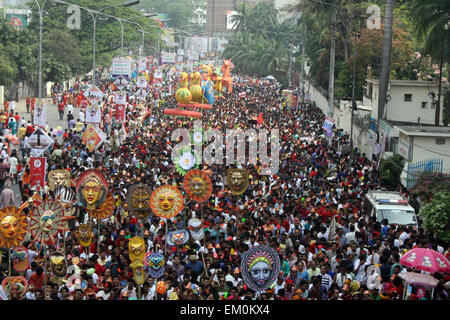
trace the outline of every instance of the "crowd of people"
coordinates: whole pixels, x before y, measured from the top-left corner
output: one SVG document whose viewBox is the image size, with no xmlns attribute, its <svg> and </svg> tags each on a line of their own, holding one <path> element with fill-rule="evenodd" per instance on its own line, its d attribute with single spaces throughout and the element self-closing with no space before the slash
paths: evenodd
<svg viewBox="0 0 450 320">
<path fill-rule="evenodd" d="M 154 189 L 165 184 L 175 185 L 185 194 L 182 186 L 183 178 L 170 157 L 175 142 L 170 140 L 173 130 L 181 127 L 193 129 L 193 120 L 188 118 L 164 116 L 164 107 L 175 107 L 176 77 L 166 78 L 163 88 L 151 91 L 146 101 L 140 101 L 129 92 L 126 122 L 116 121 L 112 99 L 114 86 L 107 80 L 99 85 L 104 93 L 102 127 L 108 139 L 92 153 L 81 140 L 85 127 L 85 110 L 87 103 L 81 88 L 68 90 L 60 97 L 56 96 L 49 107 L 59 111 L 61 121 L 67 121 L 67 129 L 60 135 L 51 126 L 46 130 L 55 140 L 47 152 L 48 170 L 68 169 L 74 181 L 84 170 L 95 168 L 104 174 L 115 197 L 115 210 L 112 217 L 93 224 L 93 241 L 88 250 L 81 246 L 76 235 L 79 225 L 90 222 L 89 216 L 81 206 L 77 207 L 76 218 L 69 222 L 70 231 L 58 235 L 56 246 L 33 244 L 28 250 L 30 268 L 22 273 L 28 281 L 28 289 L 12 296 L 13 300 L 123 300 L 127 299 L 158 300 L 178 299 L 191 300 L 385 300 L 403 299 L 404 283 L 398 274 L 409 270 L 399 263 L 401 256 L 413 248 L 431 248 L 449 257 L 449 245 L 425 232 L 422 227 L 400 226 L 379 222 L 362 208 L 362 201 L 368 190 L 382 190 L 376 157 L 362 153 L 357 149 L 351 154 L 340 147 L 349 144 L 349 134 L 334 128 L 330 143 L 326 132 L 322 127 L 325 117 L 313 102 L 290 107 L 281 95 L 281 87 L 277 82 L 235 74 L 232 94 L 224 91 L 211 108 L 202 112 L 203 129 L 215 128 L 225 133 L 226 129 L 258 127 L 280 132 L 280 172 L 270 176 L 260 175 L 261 165 L 241 165 L 249 174 L 249 187 L 240 197 L 232 195 L 226 183 L 227 169 L 237 166 L 200 164 L 199 168 L 210 174 L 213 186 L 212 195 L 206 203 L 199 204 L 185 196 L 183 211 L 172 219 L 162 219 L 153 214 L 144 222 L 129 214 L 125 199 L 127 190 L 131 185 L 141 182 Z M 0 203 L 2 207 L 14 204 L 13 183 L 19 184 L 21 202 L 27 201 L 36 191 L 30 184 L 30 150 L 25 142 L 35 129 L 30 122 L 25 123 L 16 112 L 13 118 L 22 125 L 15 129 L 1 121 L 2 129 L 11 128 L 3 135 L 0 171 L 1 190 Z M 241 276 L 240 259 L 248 249 L 259 245 L 266 245 L 278 251 L 281 263 L 281 271 L 275 283 L 266 292 L 255 292 L 246 285 Z M 149 276 L 139 290 L 130 267 L 128 240 L 137 234 L 145 239 L 146 251 L 160 251 L 165 257 L 164 275 L 158 280 Z M 184 246 L 167 246 L 166 231 L 188 229 L 188 221 L 194 216 L 202 220 L 205 236 L 200 242 L 191 238 Z M 413 289 L 408 299 L 448 299 L 449 274 L 433 274 L 440 282 L 434 291 Z M 68 267 L 66 277 L 58 277 L 52 274 L 47 256 L 55 251 L 64 251 Z M 3 249 L 1 280 L 8 276 L 8 250 Z M 19 142 L 13 149 L 5 134 L 16 135 Z M 0 287 L 0 299 L 8 300 L 8 294 Z M 398 190 L 409 198 L 409 191 L 399 185 Z M 254 118 L 262 113 L 263 122 L 257 125 Z M 30 243 L 29 235 L 23 243 L 26 248 Z M 159 281 L 164 283 L 164 289 L 156 288 Z M 4 107 L 9 118 L 12 110 Z"/>
</svg>

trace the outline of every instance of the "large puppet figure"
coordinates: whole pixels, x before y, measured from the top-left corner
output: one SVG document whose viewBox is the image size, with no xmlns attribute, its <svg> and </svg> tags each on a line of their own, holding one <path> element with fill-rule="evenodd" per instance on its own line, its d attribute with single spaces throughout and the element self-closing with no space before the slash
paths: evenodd
<svg viewBox="0 0 450 320">
<path fill-rule="evenodd" d="M 233 68 L 233 66 L 231 62 L 231 60 L 226 60 L 224 59 L 222 67 L 222 80 L 223 84 L 227 89 L 229 93 L 232 93 L 232 88 L 233 80 L 231 76 L 231 68 Z"/>
</svg>

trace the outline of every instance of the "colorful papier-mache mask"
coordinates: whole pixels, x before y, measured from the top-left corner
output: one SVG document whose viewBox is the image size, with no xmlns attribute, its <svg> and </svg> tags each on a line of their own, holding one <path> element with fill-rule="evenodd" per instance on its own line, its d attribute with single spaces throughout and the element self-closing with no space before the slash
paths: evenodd
<svg viewBox="0 0 450 320">
<path fill-rule="evenodd" d="M 137 259 L 132 263 L 130 265 L 131 269 L 132 267 L 134 280 L 137 283 L 135 284 L 142 285 L 145 281 L 145 267 L 142 260 Z"/>
<path fill-rule="evenodd" d="M 54 193 L 54 199 L 60 203 L 64 208 L 64 216 L 67 217 L 71 217 L 75 216 L 75 212 L 76 208 L 75 204 L 76 200 L 76 192 L 72 189 L 71 188 L 64 185 L 55 188 Z"/>
<path fill-rule="evenodd" d="M 249 183 L 248 174 L 246 170 L 242 169 L 229 169 L 227 173 L 227 183 L 229 187 L 234 195 L 239 195 L 245 192 L 247 189 Z"/>
<path fill-rule="evenodd" d="M 204 236 L 204 231 L 202 221 L 196 218 L 191 218 L 188 222 L 189 230 L 191 235 L 194 240 L 202 240 Z"/>
<path fill-rule="evenodd" d="M 64 207 L 58 202 L 52 199 L 48 199 L 36 206 L 36 209 L 32 211 L 29 224 L 29 231 L 31 232 L 32 238 L 31 244 L 37 241 L 42 244 L 47 241 L 50 240 L 52 244 L 56 244 L 54 240 L 57 232 L 64 232 L 68 230 L 66 226 L 66 221 L 74 217 L 64 217 Z"/>
<path fill-rule="evenodd" d="M 79 244 L 80 243 L 83 247 L 89 247 L 92 242 L 92 235 L 91 228 L 89 225 L 85 224 L 84 225 L 80 225 L 78 228 L 78 234 L 77 232 Z"/>
<path fill-rule="evenodd" d="M 172 231 L 168 233 L 167 238 L 167 243 L 169 246 L 173 246 L 182 245 L 188 241 L 189 239 L 189 232 L 185 230 L 175 230 L 177 231 Z"/>
<path fill-rule="evenodd" d="M 245 252 L 245 253 L 241 261 L 241 270 L 244 282 L 252 289 L 256 291 L 264 291 L 270 287 L 278 277 L 281 267 L 278 253 L 272 248 L 265 246 L 256 246 Z"/>
<path fill-rule="evenodd" d="M 212 185 L 211 180 L 207 173 L 199 169 L 193 169 L 188 172 L 184 178 L 184 187 L 189 196 L 193 199 L 198 202 L 204 202 L 208 200 L 211 195 L 212 191 Z"/>
<path fill-rule="evenodd" d="M 162 218 L 171 218 L 177 215 L 184 207 L 183 201 L 183 197 L 179 189 L 171 185 L 164 185 L 154 190 L 151 196 L 150 203 L 153 212 L 158 216 Z"/>
<path fill-rule="evenodd" d="M 5 248 L 11 248 L 20 244 L 21 244 L 27 231 L 27 216 L 21 211 L 15 207 L 5 207 L 0 210 L 0 247 Z"/>
<path fill-rule="evenodd" d="M 145 242 L 143 238 L 136 236 L 129 240 L 129 256 L 131 261 L 139 260 L 141 261 L 144 259 L 146 250 L 145 246 Z"/>
<path fill-rule="evenodd" d="M 51 269 L 54 274 L 59 277 L 65 277 L 67 273 L 67 266 L 65 257 L 63 253 L 58 251 L 55 251 L 50 255 Z"/>
<path fill-rule="evenodd" d="M 17 293 L 23 294 L 27 291 L 28 287 L 28 282 L 26 278 L 22 276 L 12 276 L 10 280 L 10 277 L 5 277 L 2 283 L 3 290 L 9 294 L 10 290 L 11 287 L 13 291 L 19 292 Z"/>
<path fill-rule="evenodd" d="M 150 252 L 145 255 L 144 261 L 144 265 L 148 267 L 147 271 L 150 276 L 154 278 L 159 278 L 163 275 L 164 271 L 164 263 L 165 265 L 164 257 L 161 253 L 157 252 Z"/>
<path fill-rule="evenodd" d="M 71 175 L 70 171 L 64 169 L 62 170 L 55 170 L 49 171 L 48 176 L 48 186 L 51 191 L 53 191 L 59 186 L 66 186 L 70 188 L 71 184 Z"/>
<path fill-rule="evenodd" d="M 22 272 L 28 269 L 30 265 L 29 262 L 29 257 L 27 248 L 23 246 L 17 246 L 13 248 L 11 259 L 12 258 L 13 267 L 15 271 Z"/>
<path fill-rule="evenodd" d="M 144 184 L 141 183 L 130 186 L 127 192 L 126 202 L 131 214 L 132 215 L 142 220 L 147 219 L 151 213 L 150 199 L 151 193 L 151 188 Z"/>
<path fill-rule="evenodd" d="M 106 179 L 98 170 L 90 169 L 83 172 L 77 180 L 76 185 L 76 189 L 78 198 L 82 206 L 86 208 L 89 211 L 95 210 L 101 206 L 105 200 L 108 192 L 108 185 Z"/>
</svg>

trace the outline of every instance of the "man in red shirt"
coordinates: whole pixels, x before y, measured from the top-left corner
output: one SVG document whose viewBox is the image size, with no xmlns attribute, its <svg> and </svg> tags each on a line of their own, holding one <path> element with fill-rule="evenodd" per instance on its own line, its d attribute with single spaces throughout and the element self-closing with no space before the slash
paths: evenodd
<svg viewBox="0 0 450 320">
<path fill-rule="evenodd" d="M 63 101 L 61 101 L 58 105 L 58 110 L 60 118 L 60 120 L 64 120 L 63 117 L 64 115 L 65 105 Z"/>
<path fill-rule="evenodd" d="M 31 275 L 30 278 L 28 282 L 30 284 L 34 284 L 36 289 L 38 290 L 42 290 L 45 276 L 43 272 L 43 268 L 39 266 L 36 268 L 36 272 Z"/>
</svg>

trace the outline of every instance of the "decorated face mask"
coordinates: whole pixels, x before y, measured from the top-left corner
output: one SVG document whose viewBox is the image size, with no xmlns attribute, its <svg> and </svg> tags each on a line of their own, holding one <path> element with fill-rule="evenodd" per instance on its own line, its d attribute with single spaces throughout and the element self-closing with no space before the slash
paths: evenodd
<svg viewBox="0 0 450 320">
<path fill-rule="evenodd" d="M 131 261 L 139 260 L 142 261 L 145 256 L 145 242 L 143 238 L 136 236 L 129 240 L 129 256 Z"/>
<path fill-rule="evenodd" d="M 182 245 L 188 241 L 189 239 L 189 235 L 188 231 L 184 230 L 176 230 L 178 231 L 173 231 L 168 233 L 167 238 L 167 242 L 169 246 L 173 246 Z"/>
<path fill-rule="evenodd" d="M 24 239 L 25 234 L 27 231 L 27 218 L 25 214 L 24 214 L 15 207 L 5 207 L 0 210 L 0 247 L 7 248 L 11 248 L 20 244 Z"/>
<path fill-rule="evenodd" d="M 91 245 L 92 239 L 91 229 L 89 225 L 85 224 L 86 225 L 80 225 L 78 229 L 78 239 L 80 243 L 83 247 L 87 247 Z"/>
<path fill-rule="evenodd" d="M 227 173 L 227 182 L 229 187 L 234 195 L 239 195 L 245 192 L 247 189 L 249 183 L 247 170 L 242 169 L 229 169 Z"/>
<path fill-rule="evenodd" d="M 144 265 L 148 267 L 147 271 L 150 276 L 154 278 L 159 278 L 163 275 L 164 271 L 164 263 L 165 265 L 164 257 L 161 253 L 157 252 L 150 252 L 145 255 L 144 261 Z"/>
<path fill-rule="evenodd" d="M 29 267 L 29 261 L 28 250 L 23 246 L 17 246 L 13 248 L 12 256 L 11 256 L 13 264 L 13 267 L 15 271 L 22 272 L 28 269 Z"/>
<path fill-rule="evenodd" d="M 202 221 L 196 218 L 193 218 L 189 220 L 188 224 L 190 233 L 193 239 L 198 240 L 202 240 L 204 236 L 204 231 Z"/>
<path fill-rule="evenodd" d="M 198 169 L 194 169 L 189 171 L 184 178 L 184 187 L 189 196 L 193 199 L 198 202 L 206 202 L 211 195 L 212 191 L 212 185 L 210 177 L 203 171 Z"/>
<path fill-rule="evenodd" d="M 150 201 L 151 208 L 154 213 L 158 216 L 162 218 L 171 218 L 177 215 L 184 208 L 183 201 L 183 197 L 180 191 L 175 187 L 171 185 L 164 185 L 154 190 L 151 196 Z"/>
<path fill-rule="evenodd" d="M 48 199 L 36 206 L 36 209 L 32 211 L 29 230 L 32 236 L 32 243 L 39 241 L 41 244 L 49 240 L 54 244 L 54 240 L 57 233 L 59 231 L 63 232 L 68 230 L 66 226 L 66 221 L 74 217 L 64 217 L 64 207 L 61 206 L 60 203 L 52 199 Z"/>
<path fill-rule="evenodd" d="M 62 185 L 69 187 L 71 186 L 71 173 L 67 170 L 53 170 L 49 172 L 48 177 L 48 186 L 51 191 L 53 191 L 59 186 L 64 186 Z"/>
<path fill-rule="evenodd" d="M 108 185 L 106 180 L 104 176 L 96 170 L 90 169 L 85 171 L 78 179 L 76 184 L 76 188 L 79 199 L 83 206 L 85 206 L 88 210 L 94 210 L 100 207 L 100 206 L 105 200 L 108 190 Z"/>
<path fill-rule="evenodd" d="M 12 276 L 10 282 L 10 277 L 5 277 L 5 278 L 2 282 L 2 284 L 3 290 L 9 294 L 10 290 L 12 287 L 12 291 L 18 293 L 23 294 L 27 291 L 28 287 L 28 282 L 26 278 L 22 276 Z"/>
<path fill-rule="evenodd" d="M 129 266 L 132 268 L 133 272 L 134 280 L 136 283 L 136 284 L 141 285 L 145 282 L 145 267 L 142 261 L 140 260 L 136 260 Z"/>
<path fill-rule="evenodd" d="M 67 266 L 65 257 L 63 253 L 61 252 L 56 251 L 51 254 L 50 259 L 52 272 L 57 276 L 60 277 L 65 277 L 67 273 Z"/>
<path fill-rule="evenodd" d="M 151 191 L 150 187 L 143 184 L 137 184 L 130 186 L 127 192 L 127 196 L 126 201 L 131 214 L 136 217 L 142 220 L 148 218 L 152 211 L 151 210 L 150 201 Z"/>
<path fill-rule="evenodd" d="M 281 268 L 279 256 L 275 250 L 266 246 L 256 246 L 247 251 L 244 255 L 241 264 L 242 275 L 245 283 L 252 289 L 256 291 L 264 291 L 271 286 L 278 276 Z"/>
</svg>

